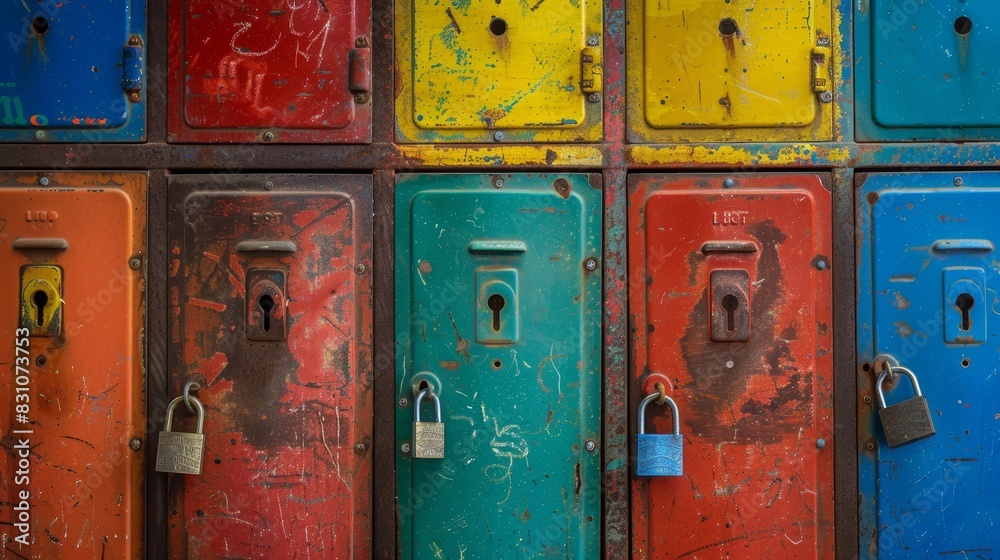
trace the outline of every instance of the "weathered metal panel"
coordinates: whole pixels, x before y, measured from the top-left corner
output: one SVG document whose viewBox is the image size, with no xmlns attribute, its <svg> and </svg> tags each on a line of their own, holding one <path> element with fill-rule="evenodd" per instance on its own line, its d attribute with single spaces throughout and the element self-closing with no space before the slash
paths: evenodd
<svg viewBox="0 0 1000 560">
<path fill-rule="evenodd" d="M 630 34 L 630 89 L 633 93 L 630 124 L 641 141 L 737 141 L 832 140 L 835 51 L 831 0 L 768 0 L 724 2 L 647 2 L 632 0 L 629 5 L 636 15 L 628 22 L 635 32 Z"/>
<path fill-rule="evenodd" d="M 474 2 L 455 0 L 442 4 L 433 0 L 409 0 L 397 7 L 396 18 L 398 83 L 396 111 L 397 137 L 402 141 L 597 141 L 601 136 L 603 67 L 602 40 L 602 4 L 591 0 L 568 2 Z"/>
<path fill-rule="evenodd" d="M 858 208 L 861 231 L 858 270 L 858 421 L 861 558 L 910 558 L 915 550 L 932 557 L 956 554 L 989 558 L 1000 545 L 1000 540 L 993 528 L 998 487 L 992 455 L 998 440 L 995 424 L 1000 390 L 996 381 L 998 343 L 995 325 L 998 266 L 994 247 L 1000 240 L 997 230 L 1000 176 L 995 173 L 914 173 L 858 175 Z M 879 418 L 875 385 L 882 368 L 873 358 L 886 355 L 913 371 L 928 402 L 936 435 L 889 450 Z M 897 404 L 915 396 L 907 380 L 883 385 L 887 404 Z M 963 307 L 968 316 L 963 328 Z M 952 336 L 952 325 L 961 336 Z"/>
<path fill-rule="evenodd" d="M 370 64 L 371 2 L 347 0 L 321 0 L 310 2 L 243 0 L 221 3 L 208 0 L 170 0 L 170 69 L 169 140 L 184 142 L 368 142 L 371 137 L 371 109 Z"/>
<path fill-rule="evenodd" d="M 144 0 L 117 0 L 95 3 L 48 0 L 34 0 L 30 2 L 6 2 L 0 11 L 0 34 L 3 38 L 4 64 L 0 65 L 0 141 L 113 142 L 141 141 L 145 139 L 144 55 L 146 4 Z"/>
<path fill-rule="evenodd" d="M 1000 65 L 995 53 L 1000 43 L 996 36 L 1000 6 L 992 2 L 916 1 L 867 0 L 856 3 L 857 130 L 860 141 L 934 139 L 996 140 L 1000 135 L 1000 108 L 987 101 L 1000 94 L 1000 84 L 996 79 Z"/>
<path fill-rule="evenodd" d="M 0 173 L 0 291 L 8 296 L 0 312 L 6 338 L 0 349 L 0 411 L 0 544 L 3 558 L 143 558 L 145 393 L 142 347 L 146 177 L 142 174 L 76 173 Z"/>
<path fill-rule="evenodd" d="M 731 175 L 630 175 L 630 273 L 637 281 L 630 286 L 632 357 L 631 411 L 660 384 L 678 405 L 684 443 L 683 477 L 633 478 L 633 558 L 739 557 L 832 558 L 834 551 L 833 520 L 831 221 L 829 175 Z M 712 316 L 727 311 L 712 305 L 713 295 L 726 291 L 750 310 L 743 315 L 737 306 L 722 325 L 732 336 L 720 342 Z M 651 406 L 646 415 L 646 433 L 671 433 L 671 419 L 664 407 Z"/>
<path fill-rule="evenodd" d="M 548 557 L 597 558 L 601 549 L 601 251 L 602 193 L 599 175 L 403 175 L 396 178 L 396 449 L 400 558 L 463 558 L 494 559 Z M 417 459 L 410 456 L 415 393 L 425 383 L 440 399 L 446 439 L 444 459 Z M 505 322 L 517 322 L 518 340 L 477 341 L 476 312 L 481 299 L 499 308 L 497 333 L 506 332 Z M 508 289 L 501 307 L 494 298 L 501 289 L 477 290 L 477 274 Z M 433 420 L 426 398 L 420 421 Z"/>
<path fill-rule="evenodd" d="M 172 177 L 170 185 L 170 396 L 180 395 L 183 384 L 193 376 L 204 376 L 196 395 L 206 406 L 204 467 L 201 476 L 170 475 L 168 495 L 170 557 L 369 558 L 371 547 L 371 288 L 371 179 L 367 176 L 299 176 L 197 175 Z M 192 431 L 193 423 L 181 406 L 173 429 Z M 281 329 L 283 336 L 266 336 Z"/>
</svg>

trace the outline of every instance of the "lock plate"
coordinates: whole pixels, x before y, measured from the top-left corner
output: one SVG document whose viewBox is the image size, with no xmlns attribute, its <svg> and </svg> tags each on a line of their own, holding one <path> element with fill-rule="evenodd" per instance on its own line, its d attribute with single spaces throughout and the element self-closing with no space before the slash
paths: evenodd
<svg viewBox="0 0 1000 560">
<path fill-rule="evenodd" d="M 286 277 L 284 271 L 273 269 L 252 269 L 247 271 L 246 335 L 249 340 L 258 341 L 280 341 L 287 339 L 287 296 Z"/>
<path fill-rule="evenodd" d="M 517 269 L 484 267 L 475 271 L 477 300 L 475 313 L 476 317 L 476 341 L 485 344 L 512 344 L 518 342 L 519 332 L 519 309 L 517 296 L 518 274 Z"/>
<path fill-rule="evenodd" d="M 714 270 L 710 276 L 710 290 L 711 312 L 710 327 L 712 340 L 718 342 L 741 342 L 749 340 L 751 331 L 751 315 L 749 281 L 749 273 L 744 270 Z"/>
<path fill-rule="evenodd" d="M 636 465 L 636 475 L 645 477 L 678 476 L 683 475 L 683 434 L 637 434 Z"/>
<path fill-rule="evenodd" d="M 63 276 L 61 267 L 50 265 L 26 265 L 21 268 L 21 311 L 20 326 L 29 330 L 29 336 L 58 336 L 62 331 L 63 306 L 62 301 L 62 282 Z"/>
<path fill-rule="evenodd" d="M 156 462 L 156 472 L 197 475 L 201 474 L 204 454 L 204 434 L 199 434 L 169 431 L 160 431 Z"/>
</svg>

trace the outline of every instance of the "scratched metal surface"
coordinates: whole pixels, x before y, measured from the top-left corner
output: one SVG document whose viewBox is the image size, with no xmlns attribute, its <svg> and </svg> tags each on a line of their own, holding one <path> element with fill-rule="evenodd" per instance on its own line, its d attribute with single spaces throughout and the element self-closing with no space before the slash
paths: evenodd
<svg viewBox="0 0 1000 560">
<path fill-rule="evenodd" d="M 175 397 L 188 377 L 200 373 L 208 384 L 196 394 L 206 406 L 204 470 L 200 476 L 170 476 L 168 493 L 170 557 L 192 558 L 363 558 L 371 555 L 371 453 L 371 179 L 367 176 L 196 176 L 172 177 L 170 187 L 170 390 Z M 249 340 L 246 328 L 248 281 L 258 270 L 278 270 L 286 273 L 287 301 L 285 316 L 287 339 L 274 341 Z M 297 246 L 294 254 L 237 252 L 237 244 L 244 241 L 292 241 Z M 177 429 L 193 429 L 193 424 L 182 410 Z"/>
<path fill-rule="evenodd" d="M 601 189 L 598 175 L 397 175 L 396 198 L 396 397 L 409 399 L 396 413 L 398 548 L 400 558 L 456 558 L 499 559 L 544 557 L 597 558 L 601 549 L 601 233 Z M 445 459 L 414 459 L 398 450 L 412 439 L 413 385 L 423 379 L 438 389 L 446 431 Z M 518 323 L 519 337 L 516 343 L 489 342 L 475 321 L 477 302 L 489 294 L 477 294 L 476 274 L 492 274 L 502 270 L 518 271 L 516 301 L 507 301 L 499 318 L 501 332 Z M 524 253 L 469 253 L 474 241 L 516 241 L 525 243 Z M 595 258 L 596 269 L 587 272 L 584 261 Z M 586 441 L 594 441 L 594 451 L 586 450 Z M 433 409 L 426 405 L 422 421 Z"/>
<path fill-rule="evenodd" d="M 3 52 L 0 68 L 0 141 L 113 142 L 133 142 L 145 140 L 145 95 L 141 94 L 138 102 L 132 102 L 123 88 L 123 50 L 133 33 L 140 39 L 145 38 L 146 5 L 144 0 L 117 0 L 93 3 L 74 1 L 41 0 L 29 2 L 9 1 L 0 6 L 0 34 Z"/>
<path fill-rule="evenodd" d="M 833 516 L 833 425 L 831 229 L 831 200 L 828 175 L 641 175 L 630 175 L 630 272 L 645 282 L 632 284 L 630 292 L 632 378 L 630 415 L 659 381 L 678 404 L 684 444 L 684 476 L 678 477 L 633 478 L 632 558 L 710 558 L 729 557 L 832 558 L 834 553 Z M 711 328 L 709 293 L 712 271 L 743 270 L 749 274 L 749 340 L 745 342 L 715 342 L 718 333 Z M 703 253 L 702 245 L 716 240 L 756 243 L 756 253 Z M 669 433 L 672 421 L 660 406 L 647 411 L 647 433 Z M 736 181 L 730 189 L 722 185 L 727 177 Z"/>
<path fill-rule="evenodd" d="M 629 0 L 634 15 L 629 21 L 629 123 L 633 142 L 831 140 L 833 133 L 833 105 L 818 98 L 821 92 L 833 93 L 832 9 L 830 0 L 737 0 L 733 2 L 696 1 L 685 2 Z"/>
<path fill-rule="evenodd" d="M 996 426 L 1000 386 L 996 383 L 998 338 L 991 326 L 997 313 L 996 284 L 999 267 L 994 254 L 999 193 L 996 173 L 958 173 L 867 174 L 858 176 L 858 217 L 861 235 L 858 268 L 858 372 L 859 480 L 861 497 L 860 554 L 861 559 L 912 558 L 916 552 L 925 557 L 994 558 L 1000 545 L 994 526 L 998 486 L 993 456 L 999 438 Z M 914 372 L 929 406 L 937 435 L 889 450 L 877 413 L 873 356 L 886 353 Z M 979 278 L 967 328 L 961 330 L 962 316 L 949 276 L 957 273 L 961 278 Z M 884 387 L 889 405 L 911 398 L 913 391 L 906 381 Z M 959 250 L 934 248 L 940 240 L 955 240 Z M 961 242 L 985 241 L 983 248 L 961 248 Z"/>
<path fill-rule="evenodd" d="M 222 3 L 209 0 L 170 0 L 170 63 L 169 142 L 365 142 L 371 139 L 371 103 L 368 94 L 356 102 L 349 78 L 349 52 L 357 46 L 370 53 L 371 3 L 352 0 L 311 0 L 307 2 L 244 0 Z"/>
<path fill-rule="evenodd" d="M 958 2 L 946 0 L 860 0 L 855 3 L 857 99 L 856 123 L 859 141 L 942 140 L 997 140 L 1000 135 L 1000 107 L 985 100 L 995 98 L 1000 91 L 996 77 L 1000 70 L 1000 62 L 995 55 L 1000 43 L 997 36 L 1000 5 L 994 2 Z"/>
<path fill-rule="evenodd" d="M 396 12 L 397 71 L 396 114 L 397 137 L 401 142 L 495 141 L 596 141 L 601 138 L 602 35 L 602 3 L 589 0 L 520 2 L 453 0 L 443 4 L 435 0 L 409 0 L 400 4 Z M 592 55 L 594 61 L 588 66 L 583 63 L 584 55 Z M 593 87 L 585 85 L 584 80 L 594 81 Z"/>
<path fill-rule="evenodd" d="M 134 437 L 144 442 L 145 384 L 142 364 L 143 272 L 130 269 L 129 258 L 145 255 L 145 178 L 144 174 L 55 173 L 0 173 L 0 291 L 8 296 L 0 314 L 7 340 L 0 347 L 0 410 L 5 411 L 0 419 L 0 504 L 0 558 L 143 558 L 143 451 L 128 447 Z M 21 267 L 27 265 L 55 265 L 62 269 L 62 325 L 58 335 L 30 337 L 28 425 L 17 421 L 15 405 L 25 403 L 16 397 L 14 333 L 20 326 Z M 14 526 L 21 490 L 29 490 L 31 544 L 27 547 L 12 540 L 19 532 Z M 13 241 L 23 238 L 64 238 L 70 246 L 64 251 L 14 249 Z M 19 457 L 15 445 L 24 437 L 30 441 L 28 484 L 20 484 L 16 477 Z M 47 188 L 38 183 L 43 174 L 49 180 Z M 33 430 L 29 435 L 14 434 L 12 430 Z"/>
</svg>

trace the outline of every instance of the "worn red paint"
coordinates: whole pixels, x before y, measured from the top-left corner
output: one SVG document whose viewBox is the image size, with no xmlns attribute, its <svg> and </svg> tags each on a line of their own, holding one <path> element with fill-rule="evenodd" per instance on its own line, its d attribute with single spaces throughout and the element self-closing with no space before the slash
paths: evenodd
<svg viewBox="0 0 1000 560">
<path fill-rule="evenodd" d="M 246 142 L 361 142 L 370 140 L 371 104 L 367 97 L 355 100 L 359 86 L 349 80 L 370 72 L 369 45 L 371 3 L 342 0 L 310 0 L 305 2 L 245 0 L 218 3 L 211 0 L 170 0 L 170 91 L 168 125 L 171 141 Z"/>
<path fill-rule="evenodd" d="M 631 409 L 661 381 L 679 406 L 684 446 L 684 477 L 633 478 L 633 558 L 742 557 L 833 558 L 832 350 L 831 199 L 826 175 L 736 175 L 733 188 L 723 188 L 723 175 L 670 176 L 634 175 L 630 177 L 630 272 L 637 281 L 630 286 L 632 353 Z M 719 342 L 712 340 L 740 338 L 734 334 L 712 337 L 711 290 L 737 289 L 718 278 L 712 289 L 712 272 L 723 270 L 749 274 L 747 342 Z M 671 417 L 659 406 L 648 409 L 647 432 L 669 432 Z"/>
<path fill-rule="evenodd" d="M 170 524 L 168 545 L 173 558 L 366 558 L 371 551 L 371 316 L 370 273 L 358 273 L 357 264 L 371 265 L 370 179 L 354 177 L 290 177 L 285 184 L 265 192 L 262 179 L 235 177 L 239 190 L 198 190 L 205 177 L 184 177 L 171 184 L 173 214 L 177 226 L 170 231 L 180 249 L 181 267 L 169 281 L 180 293 L 173 321 L 180 336 L 171 345 L 170 385 L 175 396 L 190 376 L 203 372 L 209 384 L 196 393 L 206 408 L 204 468 L 201 476 L 172 476 L 169 483 Z M 287 289 L 287 309 L 273 310 L 274 321 L 282 321 L 286 340 L 251 339 L 250 327 L 261 328 L 262 312 L 251 298 L 280 286 Z M 292 241 L 295 252 L 236 251 L 242 241 Z M 180 406 L 174 429 L 192 429 L 193 423 Z M 198 300 L 216 302 L 216 307 L 200 305 Z M 286 298 L 275 295 L 274 304 L 280 306 Z M 273 280 L 282 273 L 284 283 Z"/>
</svg>

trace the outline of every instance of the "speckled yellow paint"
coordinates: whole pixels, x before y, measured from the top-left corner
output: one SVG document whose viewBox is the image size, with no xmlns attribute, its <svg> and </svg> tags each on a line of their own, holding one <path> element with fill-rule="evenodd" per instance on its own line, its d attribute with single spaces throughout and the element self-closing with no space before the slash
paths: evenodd
<svg viewBox="0 0 1000 560">
<path fill-rule="evenodd" d="M 461 166 L 534 166 L 557 167 L 601 167 L 603 163 L 603 153 L 598 147 L 583 145 L 538 146 L 526 145 L 513 145 L 478 148 L 453 147 L 441 145 L 399 145 L 399 157 L 405 160 L 412 160 L 426 166 L 438 167 Z"/>
<path fill-rule="evenodd" d="M 628 161 L 642 165 L 660 165 L 691 164 L 705 166 L 717 165 L 736 166 L 781 166 L 822 163 L 837 165 L 845 164 L 852 158 L 848 147 L 828 147 L 811 144 L 792 144 L 765 151 L 759 146 L 748 148 L 731 145 L 712 146 L 696 145 L 646 146 L 640 145 L 627 147 Z"/>
</svg>

